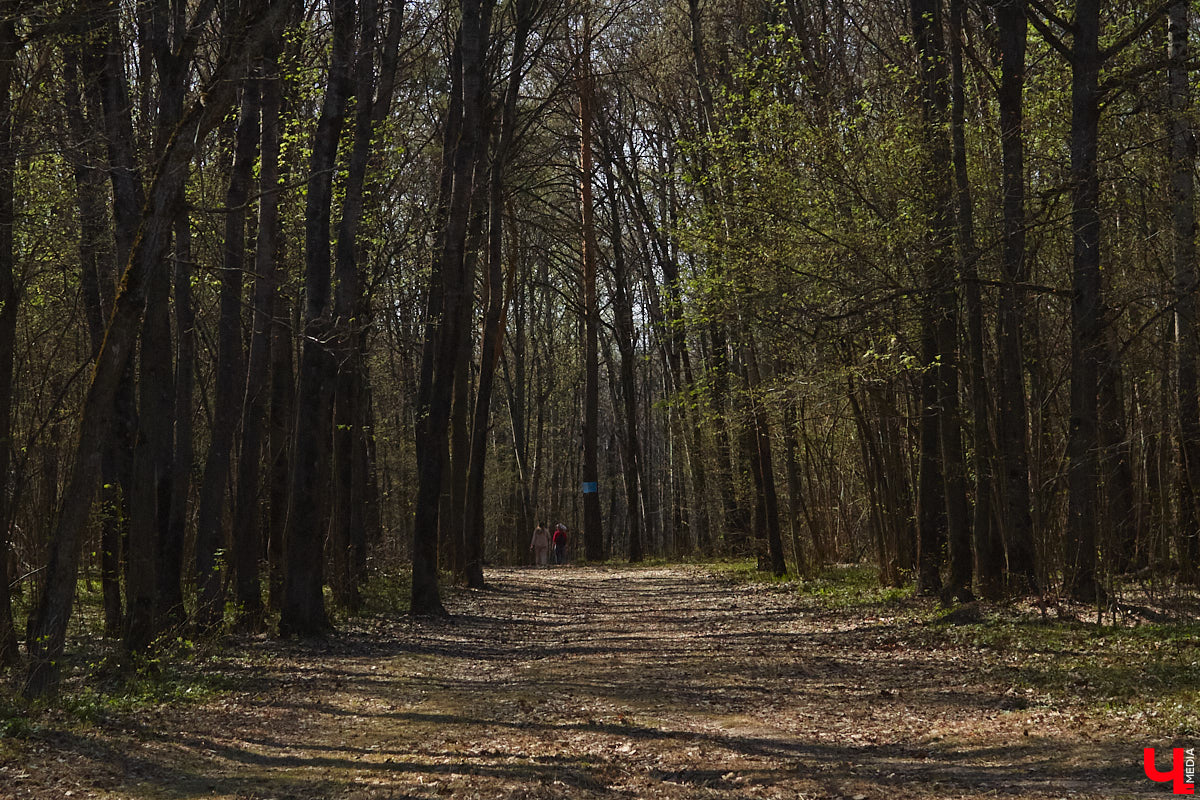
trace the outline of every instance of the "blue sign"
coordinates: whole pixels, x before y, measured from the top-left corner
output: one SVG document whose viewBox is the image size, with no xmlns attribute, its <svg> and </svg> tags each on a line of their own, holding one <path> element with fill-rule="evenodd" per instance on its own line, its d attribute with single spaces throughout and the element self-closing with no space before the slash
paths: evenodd
<svg viewBox="0 0 1200 800">
<path fill-rule="evenodd" d="M 591 494 L 598 493 L 598 482 L 582 482 L 582 493 L 587 494 Z"/>
</svg>

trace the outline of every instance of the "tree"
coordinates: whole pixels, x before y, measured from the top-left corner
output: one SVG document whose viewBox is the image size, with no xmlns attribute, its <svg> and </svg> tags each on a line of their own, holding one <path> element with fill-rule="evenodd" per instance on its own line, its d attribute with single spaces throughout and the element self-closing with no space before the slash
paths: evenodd
<svg viewBox="0 0 1200 800">
<path fill-rule="evenodd" d="M 522 79 L 526 70 L 528 40 L 543 7 L 532 0 L 519 0 L 514 7 L 514 30 L 509 72 L 506 82 L 488 177 L 488 228 L 484 296 L 485 312 L 481 337 L 478 382 L 471 426 L 469 467 L 464 516 L 464 569 L 468 587 L 484 588 L 484 486 L 491 399 L 504 339 L 508 304 L 513 290 L 515 268 L 510 265 L 507 280 L 503 269 L 505 171 L 510 161 L 518 124 L 517 105 Z"/>
<path fill-rule="evenodd" d="M 305 209 L 305 273 L 304 338 L 300 361 L 290 507 L 286 536 L 286 559 L 280 621 L 280 634 L 296 636 L 320 636 L 331 629 L 324 602 L 322 549 L 327 508 L 322 506 L 328 495 L 323 489 L 328 484 L 333 386 L 328 378 L 336 373 L 329 348 L 332 329 L 330 314 L 331 263 L 330 248 L 330 221 L 335 163 L 351 89 L 350 62 L 353 52 L 356 3 L 352 0 L 332 0 L 333 40 L 328 72 L 328 83 L 313 141 Z"/>
<path fill-rule="evenodd" d="M 166 595 L 165 605 L 174 605 L 174 587 L 164 590 L 164 579 L 176 580 L 175 575 L 159 576 L 160 568 L 173 566 L 164 563 L 163 553 L 171 551 L 170 530 L 174 449 L 173 431 L 175 400 L 169 301 L 172 281 L 169 258 L 170 233 L 161 237 L 156 251 L 142 250 L 142 257 L 152 262 L 143 319 L 139 355 L 137 436 L 133 454 L 133 482 L 131 486 L 126 588 L 128 610 L 124 635 L 125 648 L 136 655 L 150 648 L 165 624 L 160 611 L 160 596 Z M 144 45 L 155 65 L 158 81 L 157 111 L 153 147 L 161 156 L 183 114 L 190 64 L 176 52 L 187 20 L 182 9 L 161 2 L 144 5 L 143 28 L 148 32 Z M 189 166 L 183 163 L 161 178 L 173 204 L 181 201 Z M 176 213 L 173 206 L 163 212 L 172 217 L 166 224 L 171 231 Z M 172 47 L 171 34 L 176 34 L 176 47 Z"/>
<path fill-rule="evenodd" d="M 593 170 L 592 136 L 593 106 L 593 90 L 590 55 L 592 45 L 589 14 L 586 8 L 583 13 L 578 84 L 579 103 L 580 167 L 579 189 L 582 236 L 582 282 L 584 337 L 584 371 L 582 492 L 584 509 L 583 536 L 587 560 L 599 561 L 604 557 L 603 532 L 600 505 L 598 464 L 599 430 L 599 377 L 598 336 L 599 314 L 597 294 L 596 253 L 596 236 L 592 182 Z"/>
<path fill-rule="evenodd" d="M 265 42 L 258 80 L 260 103 L 259 212 L 255 244 L 252 324 L 241 413 L 242 426 L 231 530 L 236 601 L 239 607 L 238 627 L 253 631 L 261 627 L 263 611 L 260 577 L 258 566 L 263 551 L 262 520 L 259 513 L 260 465 L 266 433 L 270 380 L 272 327 L 280 277 L 280 164 L 282 97 L 282 80 L 279 64 L 282 36 L 277 33 Z"/>
<path fill-rule="evenodd" d="M 411 610 L 413 614 L 444 615 L 437 579 L 438 500 L 441 490 L 448 445 L 449 409 L 455 377 L 460 366 L 459 343 L 470 313 L 473 275 L 468 273 L 467 243 L 470 214 L 483 147 L 485 90 L 483 73 L 492 6 L 487 0 L 466 0 L 462 3 L 456 51 L 457 75 L 454 84 L 458 100 L 453 95 L 445 120 L 443 158 L 444 209 L 430 277 L 420 380 L 416 405 L 416 436 L 423 443 L 418 453 L 418 482 L 413 533 L 412 595 Z"/>
<path fill-rule="evenodd" d="M 975 476 L 974 509 L 971 525 L 973 537 L 972 546 L 960 545 L 960 557 L 964 557 L 969 549 L 974 553 L 973 569 L 980 593 L 992 599 L 999 597 L 1002 589 L 1003 553 L 1000 532 L 994 524 L 993 501 L 994 456 L 991 429 L 992 416 L 986 371 L 983 308 L 978 272 L 979 254 L 974 231 L 974 206 L 968 170 L 965 130 L 965 80 L 962 54 L 966 6 L 964 0 L 952 0 L 950 4 L 950 34 L 949 51 L 951 70 L 951 136 L 957 211 L 958 243 L 958 273 L 964 285 L 966 313 L 967 361 L 972 412 L 973 466 Z M 958 564 L 956 581 L 963 582 L 963 564 Z"/>
<path fill-rule="evenodd" d="M 198 143 L 222 116 L 233 100 L 231 73 L 237 74 L 244 53 L 255 48 L 267 29 L 277 21 L 273 7 L 244 10 L 236 25 L 230 25 L 229 37 L 206 85 L 202 103 L 198 92 L 192 96 L 172 137 L 164 147 L 142 216 L 136 250 L 131 252 L 82 409 L 74 461 L 52 535 L 45 581 L 34 610 L 28 638 L 29 661 L 22 692 L 31 697 L 44 695 L 56 688 L 67 628 L 73 606 L 83 529 L 92 499 L 101 449 L 112 425 L 112 406 L 144 310 L 151 263 L 140 254 L 156 251 L 175 223 L 170 201 L 176 196 L 175 186 L 164 178 L 190 162 Z M 200 7 L 187 22 L 182 56 L 189 62 L 201 30 L 207 24 L 211 8 Z"/>
<path fill-rule="evenodd" d="M 1175 2 L 1168 11 L 1168 103 L 1167 126 L 1170 155 L 1170 185 L 1173 232 L 1175 329 L 1176 360 L 1177 364 L 1176 393 L 1180 469 L 1178 519 L 1181 578 L 1195 582 L 1200 562 L 1200 526 L 1197 519 L 1196 503 L 1200 495 L 1200 406 L 1197 399 L 1197 353 L 1200 343 L 1197 338 L 1195 301 L 1196 277 L 1196 237 L 1194 170 L 1195 144 L 1190 121 L 1190 71 L 1188 67 L 1189 9 L 1187 3 Z"/>
<path fill-rule="evenodd" d="M 19 656 L 10 595 L 10 583 L 16 576 L 9 575 L 10 532 L 14 515 L 7 485 L 13 438 L 12 421 L 14 353 L 17 317 L 17 293 L 14 272 L 14 171 L 12 94 L 14 65 L 20 44 L 16 30 L 16 0 L 6 0 L 0 8 L 0 555 L 4 560 L 4 568 L 0 570 L 0 665 L 9 666 L 17 663 Z"/>
<path fill-rule="evenodd" d="M 941 589 L 940 576 L 934 576 L 940 562 L 941 520 L 944 512 L 951 568 L 944 594 L 962 600 L 970 598 L 971 566 L 971 532 L 968 514 L 958 398 L 957 348 L 958 332 L 957 303 L 952 245 L 955 206 L 949 176 L 936 165 L 950 162 L 949 145 L 943 132 L 948 110 L 947 81 L 940 0 L 919 0 L 912 5 L 912 23 L 917 50 L 922 91 L 922 132 L 926 160 L 924 173 L 928 220 L 928 251 L 925 255 L 925 292 L 921 326 L 922 358 L 926 371 L 922 392 L 921 483 L 920 591 L 935 592 Z M 942 493 L 946 507 L 939 507 Z M 944 489 L 933 485 L 944 481 Z"/>
<path fill-rule="evenodd" d="M 637 383 L 635 377 L 635 335 L 632 300 L 630 294 L 628 270 L 625 257 L 617 188 L 611 170 L 605 168 L 606 186 L 610 202 L 610 211 L 614 300 L 614 337 L 620 356 L 620 392 L 624 408 L 625 432 L 623 443 L 623 454 L 625 494 L 629 543 L 627 557 L 632 564 L 644 560 L 641 506 L 639 488 L 642 482 L 642 458 L 638 435 Z"/>
<path fill-rule="evenodd" d="M 197 622 L 203 631 L 215 629 L 223 620 L 225 591 L 220 554 L 226 547 L 223 514 L 230 471 L 234 435 L 240 421 L 245 379 L 245 361 L 241 333 L 241 317 L 246 250 L 247 202 L 261 129 L 259 80 L 248 76 L 241 89 L 241 102 L 233 145 L 233 159 L 226 196 L 224 254 L 221 276 L 219 334 L 215 384 L 214 417 L 222 422 L 214 427 L 200 489 L 196 553 L 196 579 L 200 589 Z M 245 543 L 236 541 L 231 545 L 235 561 L 240 565 L 245 557 L 238 557 Z"/>
<path fill-rule="evenodd" d="M 1026 240 L 1023 99 L 1027 29 L 1025 2 L 1012 1 L 998 5 L 996 14 L 1001 70 L 998 98 L 1001 136 L 1003 241 L 1001 271 L 1004 282 L 999 293 L 997 328 L 999 388 L 998 430 L 1003 529 L 1010 585 L 1021 592 L 1037 591 L 1029 484 L 1028 435 L 1023 356 L 1025 292 L 1023 285 L 1028 279 L 1025 250 Z"/>
</svg>

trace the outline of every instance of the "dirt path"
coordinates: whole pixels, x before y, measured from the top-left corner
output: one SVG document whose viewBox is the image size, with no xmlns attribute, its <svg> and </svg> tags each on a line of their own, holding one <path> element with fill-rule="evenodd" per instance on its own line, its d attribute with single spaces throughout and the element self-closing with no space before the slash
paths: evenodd
<svg viewBox="0 0 1200 800">
<path fill-rule="evenodd" d="M 868 613 L 815 609 L 784 587 L 742 585 L 687 568 L 625 570 L 569 568 L 550 571 L 500 570 L 488 574 L 496 591 L 454 597 L 454 623 L 384 622 L 322 646 L 264 643 L 236 678 L 237 692 L 197 708 L 160 710 L 83 729 L 34 737 L 0 765 L 1 797 L 338 798 L 968 798 L 1114 797 L 1170 793 L 1141 777 L 1142 738 L 1118 723 L 1067 702 L 1030 702 L 963 651 L 914 639 L 914 626 L 879 606 Z"/>
</svg>

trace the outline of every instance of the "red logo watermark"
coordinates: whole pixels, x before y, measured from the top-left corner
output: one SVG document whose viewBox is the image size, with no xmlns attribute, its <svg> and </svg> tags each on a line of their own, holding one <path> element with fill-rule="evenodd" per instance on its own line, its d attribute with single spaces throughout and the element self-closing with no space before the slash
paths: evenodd
<svg viewBox="0 0 1200 800">
<path fill-rule="evenodd" d="M 1186 795 L 1195 794 L 1195 777 L 1196 765 L 1194 748 L 1172 748 L 1172 769 L 1168 772 L 1159 771 L 1156 767 L 1154 748 L 1144 748 L 1144 772 L 1149 779 L 1156 782 L 1172 782 L 1173 795 Z"/>
</svg>

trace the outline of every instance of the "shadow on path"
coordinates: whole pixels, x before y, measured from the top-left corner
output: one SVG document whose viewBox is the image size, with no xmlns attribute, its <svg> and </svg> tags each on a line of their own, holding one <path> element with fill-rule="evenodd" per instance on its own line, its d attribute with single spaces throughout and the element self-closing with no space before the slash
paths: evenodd
<svg viewBox="0 0 1200 800">
<path fill-rule="evenodd" d="M 785 588 L 733 585 L 694 569 L 497 570 L 489 575 L 497 591 L 455 595 L 450 624 L 396 620 L 319 647 L 264 645 L 273 657 L 230 670 L 239 692 L 199 711 L 162 711 L 130 722 L 122 734 L 80 732 L 45 734 L 39 746 L 79 765 L 81 796 L 258 799 L 451 797 L 528 798 L 984 798 L 1123 797 L 1163 793 L 1141 775 L 1141 742 L 1080 715 L 1079 709 L 1021 697 L 963 650 L 923 647 L 902 615 L 874 607 L 870 620 L 853 611 L 807 614 Z M 21 781 L 7 784 L 21 797 Z"/>
</svg>

